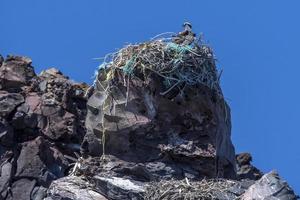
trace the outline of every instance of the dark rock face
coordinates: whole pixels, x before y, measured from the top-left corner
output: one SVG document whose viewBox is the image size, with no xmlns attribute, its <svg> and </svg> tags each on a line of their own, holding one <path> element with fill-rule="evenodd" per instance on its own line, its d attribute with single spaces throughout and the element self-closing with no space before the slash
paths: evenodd
<svg viewBox="0 0 300 200">
<path fill-rule="evenodd" d="M 39 76 L 36 75 L 32 66 L 29 58 L 17 56 L 10 56 L 5 59 L 0 58 L 0 132 L 0 195 L 0 199 L 41 199 L 46 196 L 46 188 L 50 185 L 52 181 L 65 176 L 71 163 L 63 155 L 75 157 L 74 152 L 79 152 L 81 143 L 85 133 L 84 121 L 86 114 L 86 102 L 84 95 L 86 86 L 83 84 L 78 84 L 71 81 L 59 71 L 53 68 L 42 72 Z"/>
<path fill-rule="evenodd" d="M 0 96 L 0 108 L 1 112 L 0 116 L 3 118 L 7 118 L 11 113 L 11 112 L 15 110 L 16 107 L 20 105 L 20 104 L 24 102 L 24 99 L 22 95 L 15 93 L 10 93 L 3 91 L 1 91 Z"/>
<path fill-rule="evenodd" d="M 64 176 L 64 172 L 68 165 L 68 163 L 63 156 L 62 153 L 47 141 L 46 141 L 40 136 L 35 139 L 35 140 L 23 143 L 21 151 L 19 157 L 17 161 L 17 167 L 15 177 L 30 177 L 36 180 L 43 186 L 47 187 L 51 181 Z"/>
<path fill-rule="evenodd" d="M 95 89 L 95 93 L 88 99 L 88 111 L 86 125 L 88 131 L 82 147 L 88 154 L 99 156 L 103 153 L 115 156 L 121 166 L 114 168 L 115 173 L 131 175 L 136 179 L 147 181 L 151 180 L 175 178 L 180 179 L 186 178 L 197 179 L 205 177 L 214 177 L 235 178 L 235 151 L 230 139 L 231 125 L 229 108 L 223 99 L 218 99 L 212 90 L 204 86 L 186 87 L 184 91 L 175 93 L 172 98 L 160 95 L 162 82 L 157 76 L 150 77 L 147 83 L 139 79 L 131 79 L 128 89 L 124 84 L 125 77 L 120 73 L 116 73 L 113 90 L 109 96 L 99 84 Z M 99 155 L 99 147 L 93 147 L 101 139 L 105 151 Z M 130 91 L 126 98 L 126 90 Z M 108 84 L 103 80 L 102 85 Z M 112 161 L 107 165 L 112 165 Z"/>
<path fill-rule="evenodd" d="M 11 147 L 13 145 L 14 141 L 14 134 L 13 129 L 8 123 L 5 119 L 2 119 L 0 122 L 0 143 L 4 145 L 3 146 L 7 147 Z M 0 154 L 1 156 L 1 152 Z"/>
<path fill-rule="evenodd" d="M 220 199 L 233 199 L 238 198 L 243 200 L 258 199 L 296 199 L 295 195 L 288 185 L 275 173 L 263 174 L 251 164 L 252 158 L 250 154 L 243 153 L 236 156 L 230 138 L 231 125 L 229 108 L 224 100 L 218 98 L 212 90 L 204 86 L 199 85 L 187 88 L 183 91 L 172 91 L 171 95 L 163 96 L 159 95 L 161 89 L 161 80 L 156 76 L 151 77 L 147 83 L 134 78 L 128 85 L 124 86 L 124 76 L 118 73 L 114 80 L 115 86 L 109 95 L 98 83 L 94 89 L 86 93 L 87 85 L 78 84 L 71 81 L 59 71 L 53 68 L 44 71 L 39 75 L 35 75 L 30 58 L 15 56 L 9 56 L 5 61 L 0 55 L 0 199 L 16 200 L 54 200 L 111 199 L 116 200 L 144 199 L 149 187 L 162 180 L 165 187 L 167 182 L 174 183 L 168 186 L 171 191 L 177 182 L 191 188 L 206 178 L 213 178 L 211 183 L 220 180 L 231 186 L 223 192 L 209 193 Z M 168 199 L 164 191 L 160 191 L 164 196 L 159 199 Z M 91 95 L 87 103 L 85 93 Z M 81 153 L 82 157 L 76 159 L 76 153 Z M 79 174 L 83 177 L 75 176 Z"/>
<path fill-rule="evenodd" d="M 260 179 L 263 175 L 263 173 L 258 170 L 255 166 L 251 165 L 252 157 L 249 153 L 241 153 L 236 156 L 237 164 L 237 174 L 239 179 L 245 179 L 256 180 Z"/>
<path fill-rule="evenodd" d="M 32 180 L 25 178 L 23 178 L 18 180 L 13 183 L 11 188 L 11 192 L 9 192 L 6 199 L 11 200 L 16 200 L 14 199 L 23 200 L 30 200 L 31 194 L 31 193 L 36 183 L 36 180 Z"/>
</svg>

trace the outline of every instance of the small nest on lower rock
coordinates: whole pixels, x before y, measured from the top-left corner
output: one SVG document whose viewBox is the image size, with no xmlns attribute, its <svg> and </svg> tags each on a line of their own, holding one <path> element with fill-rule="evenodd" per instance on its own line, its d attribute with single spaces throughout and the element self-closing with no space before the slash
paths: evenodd
<svg viewBox="0 0 300 200">
<path fill-rule="evenodd" d="M 219 179 L 208 180 L 204 179 L 200 181 L 194 182 L 190 182 L 186 179 L 187 180 L 177 181 L 174 180 L 170 181 L 163 181 L 151 184 L 147 187 L 146 192 L 144 199 L 147 200 L 205 200 L 232 199 L 232 197 L 226 196 L 230 189 L 235 185 L 235 182 L 229 180 Z"/>
</svg>

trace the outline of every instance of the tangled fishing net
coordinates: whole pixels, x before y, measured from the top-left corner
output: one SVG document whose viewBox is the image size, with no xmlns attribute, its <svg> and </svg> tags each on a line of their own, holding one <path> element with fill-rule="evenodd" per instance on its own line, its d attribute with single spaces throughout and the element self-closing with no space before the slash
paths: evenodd
<svg viewBox="0 0 300 200">
<path fill-rule="evenodd" d="M 235 183 L 232 181 L 220 179 L 207 180 L 205 179 L 195 182 L 190 182 L 186 179 L 181 181 L 163 181 L 149 185 L 146 191 L 144 198 L 146 200 L 178 200 L 213 200 L 224 199 L 232 200 L 232 196 L 226 195 Z"/>
<path fill-rule="evenodd" d="M 188 86 L 200 84 L 204 85 L 217 92 L 220 97 L 223 97 L 219 84 L 220 75 L 216 68 L 214 55 L 210 47 L 201 43 L 199 39 L 194 41 L 192 44 L 188 45 L 176 44 L 169 38 L 155 37 L 155 38 L 147 42 L 132 45 L 128 45 L 116 52 L 106 55 L 103 62 L 99 67 L 95 74 L 96 78 L 94 84 L 100 84 L 105 91 L 109 91 L 111 84 L 103 84 L 103 75 L 105 75 L 105 81 L 108 82 L 113 79 L 116 73 L 120 71 L 129 78 L 128 79 L 137 77 L 143 80 L 146 80 L 150 73 L 154 73 L 162 78 L 165 88 L 166 89 L 159 94 L 164 95 L 171 91 L 175 87 L 184 88 L 184 86 Z"/>
</svg>

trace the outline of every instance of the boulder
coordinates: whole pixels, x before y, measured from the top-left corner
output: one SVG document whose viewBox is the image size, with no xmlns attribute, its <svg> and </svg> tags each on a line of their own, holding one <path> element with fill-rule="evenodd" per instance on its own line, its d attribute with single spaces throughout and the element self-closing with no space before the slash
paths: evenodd
<svg viewBox="0 0 300 200">
<path fill-rule="evenodd" d="M 21 178 L 13 183 L 11 189 L 6 198 L 8 200 L 31 200 L 31 193 L 36 183 L 36 180 L 32 180 L 25 178 Z"/>
<path fill-rule="evenodd" d="M 35 73 L 33 68 L 31 65 L 32 61 L 30 58 L 18 56 L 8 56 L 4 62 L 3 63 L 1 68 L 0 69 L 0 89 L 3 89 L 18 88 L 23 86 L 29 84 L 29 82 L 34 76 L 35 78 Z"/>
<path fill-rule="evenodd" d="M 24 102 L 24 98 L 21 94 L 15 93 L 9 93 L 5 91 L 0 91 L 0 108 L 1 112 L 0 113 L 0 117 L 7 118 L 16 108 L 18 106 Z"/>
<path fill-rule="evenodd" d="M 251 154 L 247 153 L 241 153 L 236 156 L 237 164 L 237 175 L 239 179 L 245 179 L 256 180 L 260 179 L 263 175 L 263 174 L 261 171 L 251 164 L 252 160 L 252 158 Z"/>
<path fill-rule="evenodd" d="M 45 129 L 43 132 L 46 136 L 53 140 L 69 140 L 72 138 L 76 138 L 77 136 L 77 132 L 76 127 L 77 129 L 76 122 L 76 117 L 74 114 L 64 111 L 60 111 L 52 114 L 47 117 L 48 123 Z"/>
<path fill-rule="evenodd" d="M 256 183 L 249 187 L 249 189 L 242 195 L 241 199 L 244 200 L 294 200 L 298 199 L 294 192 L 285 181 L 282 180 L 279 176 L 277 172 L 273 171 L 267 174 L 266 174 L 259 180 Z"/>
<path fill-rule="evenodd" d="M 38 184 L 42 185 L 46 187 L 50 185 L 51 181 L 64 176 L 64 173 L 67 168 L 68 163 L 61 153 L 52 145 L 47 141 L 41 137 L 37 137 L 35 140 L 23 143 L 21 151 L 17 161 L 17 167 L 15 177 L 30 177 L 37 180 Z"/>
<path fill-rule="evenodd" d="M 77 86 L 66 79 L 62 78 L 56 78 L 52 79 L 47 79 L 46 90 L 41 97 L 41 101 L 40 108 L 41 114 L 47 118 L 47 125 L 42 132 L 48 137 L 54 140 L 68 140 L 81 141 L 85 133 L 84 122 L 85 114 L 86 116 L 85 99 L 80 98 L 76 95 L 76 91 L 81 90 Z"/>
<path fill-rule="evenodd" d="M 40 87 L 34 87 L 32 86 L 30 91 L 24 91 L 25 95 L 25 100 L 22 97 L 22 101 L 26 102 L 19 106 L 15 105 L 20 102 L 13 103 L 15 101 L 7 101 L 8 97 L 22 96 L 18 94 L 3 92 L 3 106 L 7 106 L 7 111 L 2 114 L 6 116 L 13 110 L 14 112 L 11 123 L 14 129 L 15 134 L 17 137 L 18 142 L 23 142 L 32 140 L 42 133 L 48 138 L 65 142 L 72 140 L 72 142 L 77 142 L 81 141 L 85 133 L 84 120 L 86 113 L 85 99 L 78 93 L 84 93 L 80 84 L 70 82 L 66 77 L 57 72 L 56 74 L 51 70 L 46 70 L 41 77 L 36 78 L 39 83 L 45 83 L 46 88 L 42 92 Z M 45 74 L 51 73 L 51 75 L 47 76 Z M 12 102 L 9 104 L 5 102 Z"/>
<path fill-rule="evenodd" d="M 102 150 L 101 139 L 94 134 L 92 133 L 87 133 L 85 136 L 83 141 L 81 145 L 80 152 L 81 150 L 82 155 L 86 156 L 88 155 L 96 157 L 102 155 Z"/>
<path fill-rule="evenodd" d="M 32 191 L 31 196 L 31 200 L 44 200 L 42 199 L 46 198 L 47 194 L 47 188 L 40 186 L 35 187 Z"/>
<path fill-rule="evenodd" d="M 48 68 L 50 69 L 43 70 L 39 75 L 39 77 L 41 77 L 45 79 L 49 79 L 58 78 L 68 79 L 68 77 L 66 76 L 64 76 L 62 72 L 55 68 Z"/>
<path fill-rule="evenodd" d="M 97 139 L 100 140 L 104 150 L 101 154 L 113 155 L 126 162 L 133 162 L 144 166 L 154 164 L 158 162 L 163 163 L 168 166 L 176 166 L 174 171 L 180 171 L 178 178 L 191 177 L 195 178 L 208 177 L 220 177 L 235 178 L 235 161 L 234 148 L 231 142 L 230 135 L 231 128 L 229 108 L 223 99 L 216 100 L 215 92 L 204 86 L 198 85 L 194 87 L 186 87 L 184 91 L 171 99 L 160 94 L 162 84 L 160 79 L 154 75 L 150 81 L 151 83 L 144 84 L 140 79 L 133 79 L 128 88 L 122 83 L 125 78 L 121 73 L 117 73 L 113 82 L 114 86 L 111 91 L 110 95 L 101 89 L 101 85 L 96 86 L 94 94 L 89 99 L 87 104 L 88 110 L 86 121 L 87 134 L 83 144 L 86 149 L 94 149 L 96 139 L 91 140 L 90 134 L 94 134 Z M 164 174 L 160 178 L 173 176 L 169 174 Z M 130 95 L 126 97 L 127 89 Z M 103 81 L 103 85 L 108 84 Z"/>
<path fill-rule="evenodd" d="M 48 194 L 46 199 L 44 200 L 97 200 L 107 200 L 107 198 L 102 195 L 101 194 L 94 191 L 89 185 L 89 183 L 78 177 L 72 176 L 70 177 L 65 177 L 61 179 L 57 180 L 53 182 L 48 190 Z"/>
<path fill-rule="evenodd" d="M 145 192 L 145 187 L 144 183 L 127 179 L 116 177 L 104 177 L 96 176 L 92 179 L 95 183 L 95 189 L 105 195 L 108 199 L 115 200 L 120 200 L 118 199 L 126 200 L 137 199 L 135 200 L 142 199 Z"/>
</svg>

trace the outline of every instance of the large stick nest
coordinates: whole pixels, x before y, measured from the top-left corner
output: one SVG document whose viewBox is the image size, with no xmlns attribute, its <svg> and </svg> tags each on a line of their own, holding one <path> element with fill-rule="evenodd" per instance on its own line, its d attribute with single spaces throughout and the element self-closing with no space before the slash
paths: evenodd
<svg viewBox="0 0 300 200">
<path fill-rule="evenodd" d="M 218 96 L 223 98 L 219 83 L 220 75 L 218 73 L 216 68 L 214 55 L 210 47 L 199 42 L 194 42 L 190 45 L 182 45 L 174 43 L 168 39 L 162 38 L 138 44 L 127 46 L 114 53 L 109 54 L 104 58 L 104 62 L 100 65 L 99 69 L 96 73 L 96 77 L 95 84 L 99 83 L 104 91 L 108 91 L 112 85 L 108 83 L 113 80 L 117 71 L 121 71 L 129 78 L 137 77 L 144 81 L 150 76 L 148 75 L 154 73 L 162 78 L 166 90 L 160 93 L 162 96 L 166 94 L 176 87 L 180 87 L 200 84 L 204 85 L 217 92 Z"/>
</svg>

